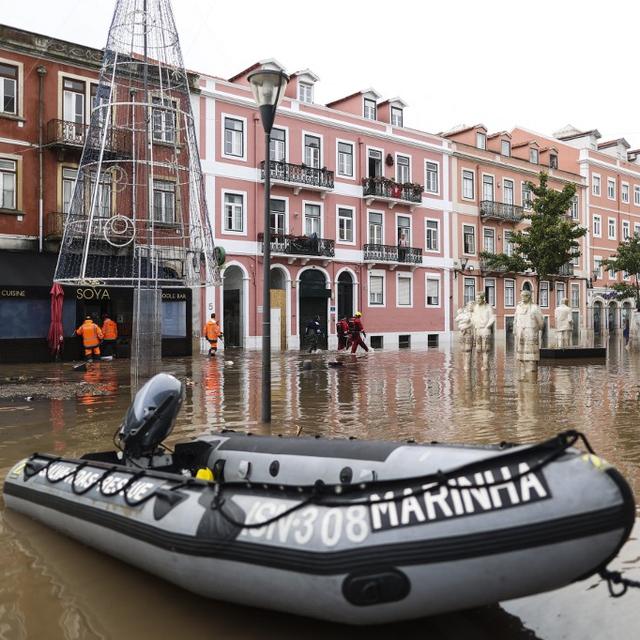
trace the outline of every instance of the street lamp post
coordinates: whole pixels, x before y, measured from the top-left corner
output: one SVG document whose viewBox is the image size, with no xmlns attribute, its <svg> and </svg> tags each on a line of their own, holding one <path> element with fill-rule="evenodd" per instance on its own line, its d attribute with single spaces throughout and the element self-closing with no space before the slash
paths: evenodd
<svg viewBox="0 0 640 640">
<path fill-rule="evenodd" d="M 275 119 L 277 108 L 281 101 L 289 78 L 283 71 L 266 69 L 260 69 L 250 74 L 248 78 L 255 100 L 258 106 L 265 135 L 264 190 L 263 298 L 262 337 L 262 422 L 271 422 L 271 306 L 270 301 L 271 267 L 270 242 L 271 238 L 270 225 L 270 140 L 271 130 Z"/>
</svg>

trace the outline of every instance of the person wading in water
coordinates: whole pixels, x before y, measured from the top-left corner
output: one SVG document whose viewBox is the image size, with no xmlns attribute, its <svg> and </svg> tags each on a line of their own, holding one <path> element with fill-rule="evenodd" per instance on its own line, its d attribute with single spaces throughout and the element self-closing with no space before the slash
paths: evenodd
<svg viewBox="0 0 640 640">
<path fill-rule="evenodd" d="M 351 347 L 351 352 L 352 354 L 356 353 L 358 346 L 361 346 L 367 352 L 370 350 L 362 339 L 361 334 L 367 337 L 361 320 L 362 315 L 361 312 L 357 311 L 354 316 L 349 322 L 350 327 Z"/>
<path fill-rule="evenodd" d="M 209 354 L 211 356 L 215 356 L 217 352 L 218 340 L 223 338 L 223 334 L 217 322 L 215 313 L 212 313 L 209 320 L 208 320 L 203 329 L 203 333 L 210 345 Z"/>
</svg>

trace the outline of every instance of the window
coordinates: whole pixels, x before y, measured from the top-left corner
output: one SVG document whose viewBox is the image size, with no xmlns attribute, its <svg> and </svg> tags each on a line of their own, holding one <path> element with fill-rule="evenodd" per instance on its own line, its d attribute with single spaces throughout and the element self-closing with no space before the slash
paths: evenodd
<svg viewBox="0 0 640 640">
<path fill-rule="evenodd" d="M 615 190 L 616 184 L 614 179 L 609 178 L 608 180 L 607 178 L 607 190 L 608 198 L 611 199 L 615 199 L 616 195 Z"/>
<path fill-rule="evenodd" d="M 399 247 L 411 247 L 411 219 L 407 216 L 397 216 L 397 242 Z"/>
<path fill-rule="evenodd" d="M 463 225 L 464 252 L 466 254 L 475 254 L 475 227 L 470 225 Z"/>
<path fill-rule="evenodd" d="M 464 282 L 464 304 L 475 301 L 476 294 L 475 291 L 475 278 L 469 278 L 465 277 Z"/>
<path fill-rule="evenodd" d="M 376 101 L 372 99 L 364 98 L 364 118 L 372 120 L 376 120 L 377 114 Z"/>
<path fill-rule="evenodd" d="M 592 194 L 596 196 L 600 196 L 601 194 L 601 180 L 600 176 L 596 174 L 592 174 Z"/>
<path fill-rule="evenodd" d="M 486 278 L 484 281 L 485 298 L 488 304 L 495 307 L 496 303 L 496 282 L 494 278 Z"/>
<path fill-rule="evenodd" d="M 565 297 L 565 286 L 564 282 L 556 282 L 555 285 L 556 307 L 560 306 L 562 303 L 562 301 Z"/>
<path fill-rule="evenodd" d="M 550 154 L 549 159 L 549 167 L 552 169 L 557 169 L 558 167 L 558 156 L 555 154 Z"/>
<path fill-rule="evenodd" d="M 593 234 L 596 238 L 601 236 L 601 217 L 598 215 L 594 215 L 593 218 Z"/>
<path fill-rule="evenodd" d="M 153 198 L 154 220 L 157 222 L 170 224 L 175 222 L 175 183 L 169 181 L 157 180 L 153 180 Z"/>
<path fill-rule="evenodd" d="M 410 182 L 410 158 L 402 155 L 398 155 L 396 161 L 396 179 L 398 183 L 402 184 Z"/>
<path fill-rule="evenodd" d="M 504 284 L 505 289 L 504 290 L 505 295 L 504 300 L 504 307 L 515 307 L 515 281 L 511 279 L 505 279 Z"/>
<path fill-rule="evenodd" d="M 474 172 L 467 170 L 463 170 L 462 175 L 463 198 L 468 199 L 475 199 L 474 186 Z"/>
<path fill-rule="evenodd" d="M 102 218 L 107 218 L 111 217 L 111 172 L 107 171 L 103 171 L 97 186 L 98 190 L 96 198 L 96 208 L 95 215 Z M 160 191 L 170 191 L 173 195 L 173 199 L 170 199 L 169 195 L 163 197 L 169 201 L 165 211 L 168 217 L 164 219 L 156 215 L 155 220 L 159 222 L 174 222 L 175 185 L 172 182 L 154 181 L 154 211 L 156 208 L 155 191 L 157 182 L 160 186 Z M 93 194 L 96 188 L 96 175 L 94 171 L 91 175 L 91 196 L 93 199 Z"/>
<path fill-rule="evenodd" d="M 305 203 L 304 216 L 304 234 L 311 237 L 314 233 L 319 238 L 321 235 L 321 205 Z"/>
<path fill-rule="evenodd" d="M 571 217 L 573 220 L 577 220 L 579 218 L 579 214 L 578 197 L 574 196 L 572 200 L 570 212 Z"/>
<path fill-rule="evenodd" d="M 281 199 L 272 199 L 270 201 L 270 225 L 271 233 L 275 235 L 284 235 L 286 232 L 286 201 Z"/>
<path fill-rule="evenodd" d="M 598 280 L 603 278 L 602 258 L 598 256 L 594 256 L 594 269 L 597 275 Z"/>
<path fill-rule="evenodd" d="M 492 228 L 483 228 L 483 250 L 490 253 L 495 253 L 495 230 Z"/>
<path fill-rule="evenodd" d="M 342 142 L 337 142 L 338 160 L 337 167 L 338 171 L 338 175 L 348 177 L 354 177 L 354 165 L 353 158 L 354 160 L 353 144 Z"/>
<path fill-rule="evenodd" d="M 225 117 L 224 120 L 224 155 L 243 158 L 244 156 L 244 122 L 235 118 Z"/>
<path fill-rule="evenodd" d="M 532 201 L 532 193 L 530 188 L 527 183 L 522 183 L 522 204 L 523 208 L 527 209 L 531 209 Z"/>
<path fill-rule="evenodd" d="M 508 157 L 511 155 L 511 144 L 509 140 L 502 140 L 501 143 L 501 155 Z"/>
<path fill-rule="evenodd" d="M 391 125 L 399 127 L 403 127 L 403 109 L 396 107 L 391 107 Z"/>
<path fill-rule="evenodd" d="M 640 206 L 640 185 L 634 185 L 634 204 Z"/>
<path fill-rule="evenodd" d="M 384 305 L 384 276 L 369 274 L 369 305 Z"/>
<path fill-rule="evenodd" d="M 176 102 L 168 98 L 162 98 L 154 95 L 151 100 L 153 105 L 152 110 L 153 140 L 157 142 L 170 143 L 174 143 L 176 139 Z"/>
<path fill-rule="evenodd" d="M 313 85 L 308 83 L 299 82 L 298 88 L 299 92 L 299 101 L 310 104 L 313 103 Z"/>
<path fill-rule="evenodd" d="M 271 133 L 270 144 L 270 160 L 274 162 L 286 162 L 286 130 L 277 128 L 273 128 Z"/>
<path fill-rule="evenodd" d="M 430 193 L 439 193 L 439 165 L 434 162 L 430 162 L 426 161 L 426 171 L 425 190 Z"/>
<path fill-rule="evenodd" d="M 0 63 L 0 113 L 13 114 L 17 114 L 17 90 L 18 68 L 4 63 Z"/>
<path fill-rule="evenodd" d="M 530 162 L 534 164 L 538 164 L 539 160 L 539 154 L 538 149 L 534 148 L 530 148 Z"/>
<path fill-rule="evenodd" d="M 504 252 L 508 257 L 513 255 L 512 230 L 504 230 Z"/>
<path fill-rule="evenodd" d="M 244 232 L 244 198 L 242 194 L 224 193 L 224 230 L 228 232 L 233 232 L 240 233 Z M 274 201 L 270 201 L 272 207 Z"/>
<path fill-rule="evenodd" d="M 621 186 L 621 199 L 623 203 L 629 203 L 629 185 L 625 183 L 624 182 Z"/>
<path fill-rule="evenodd" d="M 426 220 L 426 250 L 435 252 L 439 251 L 439 220 Z"/>
<path fill-rule="evenodd" d="M 397 280 L 397 306 L 412 306 L 412 277 L 398 273 Z"/>
<path fill-rule="evenodd" d="M 549 307 L 549 281 L 541 281 L 540 284 L 540 307 Z"/>
<path fill-rule="evenodd" d="M 78 173 L 77 169 L 65 167 L 63 167 L 62 172 L 62 213 L 66 214 L 70 211 L 73 189 Z"/>
<path fill-rule="evenodd" d="M 67 122 L 79 124 L 84 124 L 85 90 L 85 83 L 81 81 L 63 78 L 63 120 Z"/>
<path fill-rule="evenodd" d="M 476 135 L 476 147 L 479 149 L 486 149 L 486 134 L 482 132 L 477 132 Z"/>
<path fill-rule="evenodd" d="M 320 138 L 316 136 L 304 134 L 304 163 L 307 167 L 316 168 L 320 168 L 321 156 L 320 152 L 321 148 Z"/>
<path fill-rule="evenodd" d="M 608 271 L 608 275 L 609 279 L 615 280 L 616 278 L 616 274 L 614 269 L 610 268 Z"/>
<path fill-rule="evenodd" d="M 440 288 L 440 279 L 427 276 L 426 281 L 426 306 L 431 306 L 436 307 L 440 306 L 439 292 Z"/>
<path fill-rule="evenodd" d="M 354 213 L 352 209 L 340 207 L 338 209 L 338 239 L 339 241 L 352 243 L 354 241 L 353 226 L 353 221 Z"/>
<path fill-rule="evenodd" d="M 580 284 L 571 284 L 571 306 L 574 308 L 579 308 L 580 304 Z"/>
<path fill-rule="evenodd" d="M 4 158 L 0 158 L 0 209 L 11 209 L 13 210 L 17 208 L 16 196 L 17 174 L 17 165 L 16 161 Z"/>
<path fill-rule="evenodd" d="M 378 177 L 382 175 L 382 151 L 374 149 L 368 149 L 368 177 Z"/>
<path fill-rule="evenodd" d="M 494 201 L 494 180 L 493 176 L 487 175 L 482 175 L 482 199 L 485 201 Z"/>
<path fill-rule="evenodd" d="M 636 235 L 640 236 L 640 223 L 634 223 L 634 235 Z"/>
<path fill-rule="evenodd" d="M 514 204 L 514 184 L 513 180 L 507 179 L 503 179 L 503 201 L 505 204 L 512 205 Z"/>
<path fill-rule="evenodd" d="M 381 213 L 373 212 L 369 212 L 368 216 L 369 220 L 369 235 L 368 240 L 370 244 L 383 244 L 383 216 Z"/>
<path fill-rule="evenodd" d="M 616 239 L 616 222 L 615 218 L 608 218 L 608 239 Z"/>
<path fill-rule="evenodd" d="M 623 221 L 622 224 L 622 230 L 623 240 L 628 240 L 630 236 L 630 222 L 628 221 Z"/>
</svg>

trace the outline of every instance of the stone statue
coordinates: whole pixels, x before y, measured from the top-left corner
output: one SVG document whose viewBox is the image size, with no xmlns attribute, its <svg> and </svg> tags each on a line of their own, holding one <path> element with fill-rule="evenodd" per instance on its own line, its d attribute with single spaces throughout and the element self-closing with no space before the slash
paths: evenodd
<svg viewBox="0 0 640 640">
<path fill-rule="evenodd" d="M 518 304 L 515 313 L 514 326 L 516 357 L 519 362 L 524 363 L 527 369 L 533 371 L 536 369 L 540 356 L 540 332 L 544 325 L 544 319 L 539 307 L 531 301 L 531 291 L 523 290 L 521 300 Z"/>
<path fill-rule="evenodd" d="M 474 337 L 472 321 L 473 302 L 468 302 L 465 306 L 459 309 L 456 314 L 455 320 L 460 333 L 460 340 L 461 350 L 464 355 L 464 368 L 468 369 L 470 364 L 471 354 L 474 342 Z"/>
<path fill-rule="evenodd" d="M 491 335 L 491 329 L 495 322 L 495 315 L 491 306 L 486 302 L 484 293 L 479 293 L 476 298 L 476 302 L 473 308 L 471 321 L 473 326 L 475 344 L 477 353 L 482 355 L 483 360 L 482 364 L 482 368 L 486 370 L 488 362 L 489 342 Z"/>
<path fill-rule="evenodd" d="M 563 298 L 560 305 L 555 309 L 555 324 L 557 339 L 557 344 L 558 348 L 565 348 L 569 346 L 573 323 L 572 314 L 572 310 L 568 305 L 568 298 Z"/>
</svg>

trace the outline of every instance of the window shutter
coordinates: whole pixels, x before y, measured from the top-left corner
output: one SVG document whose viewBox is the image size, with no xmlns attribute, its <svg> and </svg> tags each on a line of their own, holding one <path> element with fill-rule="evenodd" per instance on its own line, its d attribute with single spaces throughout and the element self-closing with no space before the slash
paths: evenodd
<svg viewBox="0 0 640 640">
<path fill-rule="evenodd" d="M 398 279 L 398 305 L 411 305 L 411 278 L 402 277 Z"/>
</svg>

